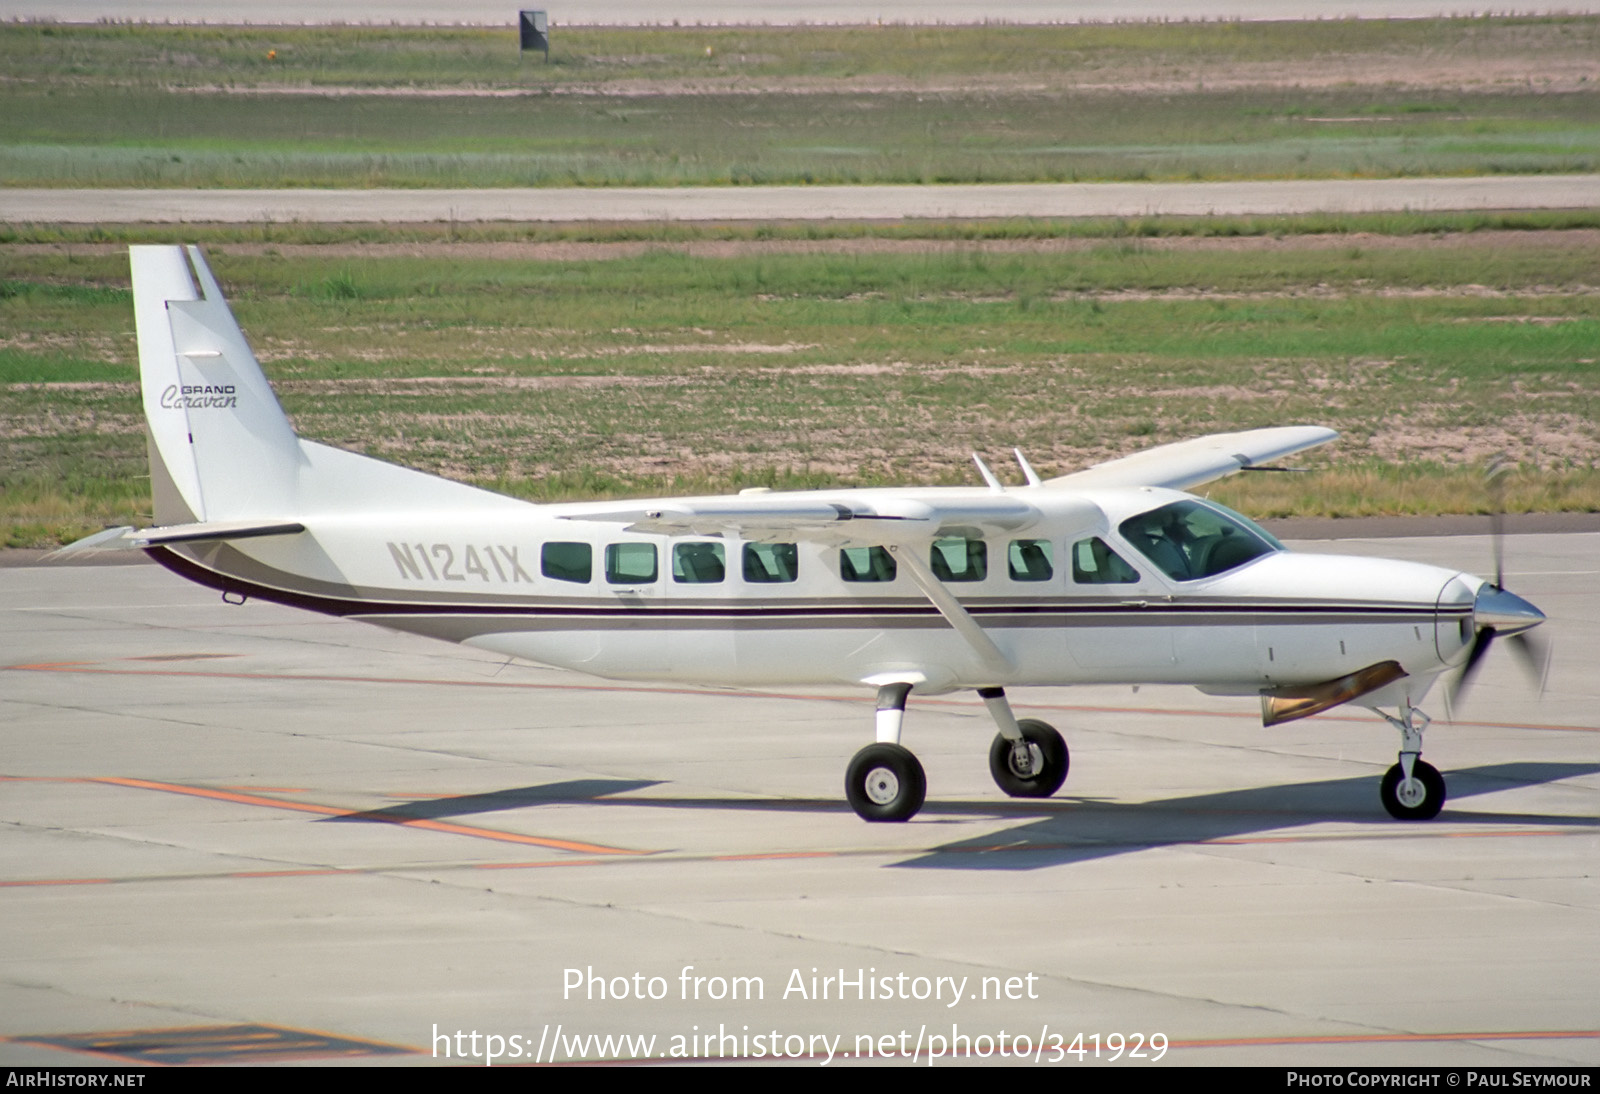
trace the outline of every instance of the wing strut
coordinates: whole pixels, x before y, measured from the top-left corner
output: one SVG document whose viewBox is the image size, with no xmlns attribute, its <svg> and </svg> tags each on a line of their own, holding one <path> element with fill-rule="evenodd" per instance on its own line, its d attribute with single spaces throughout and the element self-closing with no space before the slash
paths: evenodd
<svg viewBox="0 0 1600 1094">
<path fill-rule="evenodd" d="M 888 549 L 906 569 L 919 589 L 973 650 L 987 667 L 1005 675 L 1014 672 L 1015 664 L 996 644 L 953 595 L 938 581 L 916 553 L 915 549 L 903 550 L 892 544 Z"/>
</svg>

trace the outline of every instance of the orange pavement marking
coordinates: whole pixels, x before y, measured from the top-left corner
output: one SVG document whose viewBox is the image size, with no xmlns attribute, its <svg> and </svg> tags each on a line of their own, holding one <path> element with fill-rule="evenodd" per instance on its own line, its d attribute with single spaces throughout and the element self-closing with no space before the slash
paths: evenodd
<svg viewBox="0 0 1600 1094">
<path fill-rule="evenodd" d="M 532 845 L 589 854 L 636 855 L 644 852 L 574 841 L 526 835 L 426 819 L 411 819 L 327 806 L 222 790 L 119 777 L 94 777 L 83 781 L 173 793 L 249 805 L 304 812 L 333 817 L 347 817 L 497 841 Z"/>
</svg>

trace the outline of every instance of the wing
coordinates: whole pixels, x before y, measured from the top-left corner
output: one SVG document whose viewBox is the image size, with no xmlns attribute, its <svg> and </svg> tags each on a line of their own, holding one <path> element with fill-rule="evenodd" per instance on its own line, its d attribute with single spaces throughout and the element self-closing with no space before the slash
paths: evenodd
<svg viewBox="0 0 1600 1094">
<path fill-rule="evenodd" d="M 563 508 L 562 519 L 625 524 L 627 531 L 671 535 L 734 535 L 751 540 L 816 542 L 831 545 L 887 545 L 929 541 L 942 531 L 966 527 L 999 532 L 1022 530 L 1040 518 L 1039 510 L 1015 494 L 965 494 L 953 497 L 921 498 L 911 496 L 868 498 L 839 494 L 752 494 L 723 497 L 675 499 Z"/>
<path fill-rule="evenodd" d="M 1078 472 L 1046 480 L 1044 486 L 1093 488 L 1152 486 L 1183 490 L 1332 441 L 1338 436 L 1332 429 L 1312 426 L 1289 426 L 1211 435 L 1161 446 L 1100 464 Z"/>
</svg>

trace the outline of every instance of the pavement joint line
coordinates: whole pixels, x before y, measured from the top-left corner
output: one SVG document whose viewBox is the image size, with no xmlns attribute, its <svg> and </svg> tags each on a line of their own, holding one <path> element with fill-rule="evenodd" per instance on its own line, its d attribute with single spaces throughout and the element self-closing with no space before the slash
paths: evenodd
<svg viewBox="0 0 1600 1094">
<path fill-rule="evenodd" d="M 1600 828 L 1600 821 L 1594 825 L 1556 830 L 1516 829 L 1465 832 L 1417 831 L 1307 833 L 1293 836 L 1223 837 L 1188 840 L 1138 840 L 1094 839 L 1004 842 L 965 846 L 876 847 L 847 849 L 741 853 L 691 852 L 628 853 L 601 857 L 497 862 L 416 863 L 345 867 L 308 867 L 84 878 L 47 878 L 0 880 L 0 889 L 241 879 L 246 880 L 332 876 L 393 875 L 484 870 L 519 870 L 645 862 L 669 864 L 754 862 L 817 859 L 1016 853 L 1045 853 L 1089 849 L 1102 851 L 1110 848 L 1128 852 L 1167 849 L 1290 844 L 1314 844 L 1433 839 L 1559 837 L 1592 837 Z"/>
<path fill-rule="evenodd" d="M 1600 1030 L 1500 1030 L 1288 1035 L 1261 1037 L 1168 1039 L 1166 1051 L 1246 1047 L 1387 1044 L 1579 1040 L 1600 1039 Z M 699 1062 L 724 1062 L 718 1057 L 698 1057 L 690 1060 L 641 1058 L 628 1061 L 639 1065 L 665 1064 L 673 1066 Z M 0 1043 L 27 1044 L 50 1044 L 40 1034 L 0 1036 Z M 425 1050 L 412 1046 L 382 1042 L 368 1042 L 385 1050 L 425 1054 Z M 569 1061 L 575 1065 L 598 1065 L 617 1060 L 594 1059 Z M 339 1041 L 360 1043 L 356 1039 L 339 1036 Z M 962 1053 L 962 1058 L 969 1058 L 971 1053 Z M 1454 1064 L 1449 1069 L 1460 1070 Z M 805 1059 L 821 1059 L 809 1056 Z"/>
<path fill-rule="evenodd" d="M 130 669 L 106 667 L 102 662 L 46 662 L 0 666 L 0 671 L 77 673 L 83 674 L 228 679 L 248 679 L 367 684 L 381 684 L 643 694 L 683 695 L 745 699 L 772 699 L 812 702 L 874 703 L 871 695 L 813 695 L 754 690 L 678 687 L 620 686 L 605 684 L 564 684 L 492 680 L 470 680 L 291 673 L 243 672 L 217 672 L 197 670 Z M 1254 712 L 1044 703 L 1018 703 L 1030 709 L 1083 713 L 1132 714 L 1168 717 L 1198 717 L 1255 721 L 1258 716 Z M 1434 724 L 1458 727 L 1539 731 L 1600 733 L 1600 725 L 1591 726 L 1550 723 L 1518 723 L 1439 719 Z M 917 705 L 982 710 L 979 704 L 968 699 L 918 698 Z M 1376 725 L 1372 719 L 1350 715 L 1322 715 L 1321 721 Z"/>
</svg>

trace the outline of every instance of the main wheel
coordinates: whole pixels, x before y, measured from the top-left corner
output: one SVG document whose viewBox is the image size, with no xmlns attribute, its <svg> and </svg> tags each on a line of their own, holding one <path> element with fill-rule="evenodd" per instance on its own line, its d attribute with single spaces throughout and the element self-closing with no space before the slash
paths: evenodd
<svg viewBox="0 0 1600 1094">
<path fill-rule="evenodd" d="M 1068 749 L 1061 735 L 1050 725 L 1034 719 L 1024 719 L 1017 722 L 1028 748 L 1028 762 L 1024 768 L 1013 742 L 997 734 L 990 751 L 991 772 L 997 786 L 1009 796 L 1041 798 L 1053 795 L 1062 785 L 1068 773 L 1070 760 Z"/>
<path fill-rule="evenodd" d="M 916 814 L 924 803 L 926 788 L 925 775 L 921 764 L 910 751 L 897 744 L 879 743 L 862 748 L 852 759 L 847 769 L 845 788 L 850 805 L 864 820 L 876 822 L 894 822 L 907 820 Z"/>
<path fill-rule="evenodd" d="M 1431 765 L 1419 759 L 1413 763 L 1413 777 L 1408 783 L 1404 779 L 1402 767 L 1397 763 L 1388 770 L 1381 783 L 1380 796 L 1386 811 L 1393 817 L 1400 820 L 1425 820 L 1434 818 L 1439 814 L 1446 799 L 1446 785 L 1443 776 Z"/>
</svg>

